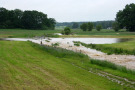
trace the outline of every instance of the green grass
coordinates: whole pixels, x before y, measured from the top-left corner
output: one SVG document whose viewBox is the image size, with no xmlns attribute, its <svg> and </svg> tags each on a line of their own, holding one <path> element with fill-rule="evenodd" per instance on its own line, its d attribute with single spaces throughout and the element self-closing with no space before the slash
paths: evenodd
<svg viewBox="0 0 135 90">
<path fill-rule="evenodd" d="M 5 90 L 24 89 L 42 89 L 53 90 L 51 89 L 66 90 L 64 89 L 77 90 L 114 90 L 131 89 L 125 86 L 122 86 L 112 82 L 105 78 L 91 73 L 87 71 L 89 67 L 93 68 L 97 68 L 108 71 L 112 71 L 114 72 L 115 71 L 107 68 L 102 68 L 99 66 L 94 65 L 90 64 L 89 58 L 86 56 L 80 53 L 74 53 L 73 51 L 69 51 L 64 49 L 57 48 L 45 46 L 42 46 L 29 42 L 9 41 L 0 41 L 0 86 L 1 90 Z M 134 80 L 133 78 L 135 78 L 134 75 L 129 74 L 121 72 L 120 72 L 116 70 L 114 74 L 121 74 L 124 76 L 129 77 Z M 79 68 L 73 65 L 72 64 L 72 63 L 76 65 L 86 69 L 86 70 Z"/>
<path fill-rule="evenodd" d="M 78 35 L 119 35 L 117 36 L 122 35 L 135 35 L 135 32 L 126 32 L 126 30 L 120 30 L 119 32 L 115 32 L 115 31 L 111 29 L 112 30 L 107 29 L 109 30 L 105 29 L 100 30 L 102 31 L 98 31 L 94 29 L 91 31 L 83 31 L 79 29 L 75 29 L 77 30 L 72 30 L 72 32 L 76 33 Z"/>
<path fill-rule="evenodd" d="M 26 36 L 26 38 L 30 37 L 41 36 L 45 35 L 48 36 L 53 36 L 51 34 L 55 33 L 59 33 L 62 31 L 60 30 L 27 30 L 23 29 L 25 30 L 21 29 L 0 29 L 0 37 L 9 37 L 14 38 L 18 37 L 25 38 Z"/>
<path fill-rule="evenodd" d="M 59 37 L 96 37 L 101 38 L 99 37 L 104 38 L 109 38 L 107 37 L 114 38 L 135 38 L 135 32 L 126 32 L 125 30 L 121 30 L 118 32 L 116 32 L 113 30 L 102 29 L 101 31 L 96 31 L 94 28 L 93 31 L 89 32 L 91 31 L 85 31 L 87 32 L 80 30 L 82 29 L 72 29 L 71 32 L 75 35 L 64 35 Z M 42 36 L 46 34 L 50 35 L 48 36 L 53 36 L 48 34 L 58 33 L 62 33 L 60 32 L 64 29 L 59 29 L 61 28 L 54 30 L 33 30 L 17 29 L 0 29 L 0 37 L 21 37 L 25 38 L 24 37 L 28 38 L 29 37 Z"/>
<path fill-rule="evenodd" d="M 129 73 L 135 75 L 135 70 L 131 70 L 126 68 L 127 67 L 117 65 L 113 63 L 107 61 L 97 60 L 91 60 L 91 64 L 95 64 L 103 67 L 107 67 L 113 69 L 113 70 L 117 70 L 122 72 Z"/>
<path fill-rule="evenodd" d="M 110 44 L 86 44 L 82 43 L 83 46 L 94 49 L 101 51 L 110 55 L 111 54 L 118 54 L 131 55 L 135 55 L 135 41 L 133 38 L 133 40 L 125 42 Z"/>
</svg>

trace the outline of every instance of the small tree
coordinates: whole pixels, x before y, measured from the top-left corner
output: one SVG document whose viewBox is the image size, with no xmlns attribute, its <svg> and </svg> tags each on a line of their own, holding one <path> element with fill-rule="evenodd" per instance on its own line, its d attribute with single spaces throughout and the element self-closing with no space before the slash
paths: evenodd
<svg viewBox="0 0 135 90">
<path fill-rule="evenodd" d="M 83 23 L 80 27 L 83 31 L 86 31 L 87 29 L 87 23 Z"/>
<path fill-rule="evenodd" d="M 72 28 L 75 29 L 79 28 L 79 24 L 77 23 L 73 23 Z"/>
<path fill-rule="evenodd" d="M 68 35 L 72 32 L 71 31 L 69 27 L 65 27 L 64 29 L 64 33 L 67 35 Z"/>
<path fill-rule="evenodd" d="M 114 22 L 112 25 L 112 26 L 115 31 L 115 32 L 119 31 L 120 28 L 119 27 L 118 22 Z"/>
<path fill-rule="evenodd" d="M 102 27 L 101 25 L 97 25 L 96 28 L 97 31 L 99 31 L 103 28 Z"/>
<path fill-rule="evenodd" d="M 88 26 L 88 31 L 92 31 L 93 27 L 93 23 L 90 23 L 89 21 Z"/>
</svg>

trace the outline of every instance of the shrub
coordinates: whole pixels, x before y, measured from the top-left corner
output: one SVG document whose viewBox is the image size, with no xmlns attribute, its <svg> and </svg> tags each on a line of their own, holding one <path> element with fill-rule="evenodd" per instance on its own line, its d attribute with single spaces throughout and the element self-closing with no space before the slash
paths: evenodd
<svg viewBox="0 0 135 90">
<path fill-rule="evenodd" d="M 64 33 L 67 35 L 71 34 L 71 31 L 69 27 L 65 27 L 64 29 Z"/>
</svg>

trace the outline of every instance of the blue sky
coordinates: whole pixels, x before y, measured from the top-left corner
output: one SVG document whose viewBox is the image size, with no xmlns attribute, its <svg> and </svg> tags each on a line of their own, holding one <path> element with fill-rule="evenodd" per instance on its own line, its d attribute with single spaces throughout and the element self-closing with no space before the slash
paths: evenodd
<svg viewBox="0 0 135 90">
<path fill-rule="evenodd" d="M 42 12 L 48 15 L 48 17 L 50 17 L 55 18 L 57 22 L 64 22 L 81 21 L 95 21 L 110 20 L 114 20 L 118 11 L 123 9 L 124 8 L 126 4 L 135 3 L 135 0 L 0 0 L 0 7 L 3 7 L 9 9 L 9 10 L 14 9 L 29 10 L 37 10 Z"/>
</svg>

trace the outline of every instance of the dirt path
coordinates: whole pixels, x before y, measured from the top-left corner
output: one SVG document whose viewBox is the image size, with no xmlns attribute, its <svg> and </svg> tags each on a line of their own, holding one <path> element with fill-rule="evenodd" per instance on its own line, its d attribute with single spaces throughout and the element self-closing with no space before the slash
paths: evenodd
<svg viewBox="0 0 135 90">
<path fill-rule="evenodd" d="M 115 54 L 111 55 L 108 55 L 105 53 L 98 51 L 94 49 L 87 48 L 83 46 L 74 46 L 73 42 L 70 41 L 70 42 L 63 39 L 61 41 L 53 40 L 54 39 L 49 40 L 50 42 L 45 41 L 48 39 L 43 39 L 42 41 L 42 44 L 49 45 L 51 45 L 55 43 L 60 43 L 58 47 L 64 48 L 70 50 L 77 51 L 75 52 L 80 52 L 87 55 L 91 58 L 101 60 L 105 60 L 115 63 L 115 64 L 124 66 L 130 69 L 135 69 L 135 56 L 133 55 L 113 55 Z M 39 44 L 41 43 L 41 41 L 39 40 L 33 40 L 31 41 Z"/>
</svg>

